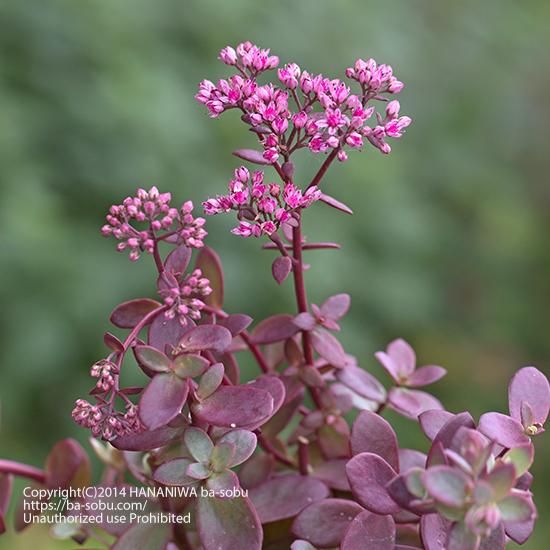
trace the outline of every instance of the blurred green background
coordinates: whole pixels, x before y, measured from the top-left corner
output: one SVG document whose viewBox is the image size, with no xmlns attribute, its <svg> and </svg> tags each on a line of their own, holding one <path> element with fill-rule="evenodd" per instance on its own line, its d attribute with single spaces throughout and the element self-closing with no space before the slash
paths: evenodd
<svg viewBox="0 0 550 550">
<path fill-rule="evenodd" d="M 550 312 L 550 189 L 549 184 L 550 68 L 548 64 L 550 4 L 545 0 L 522 2 L 503 0 L 444 2 L 437 0 L 378 2 L 362 0 L 279 2 L 188 0 L 129 0 L 31 1 L 3 0 L 0 4 L 0 355 L 0 455 L 40 465 L 51 443 L 70 435 L 86 442 L 86 434 L 74 427 L 69 416 L 74 400 L 89 390 L 88 366 L 103 354 L 102 337 L 110 310 L 120 301 L 154 293 L 152 265 L 146 260 L 133 265 L 98 234 L 106 209 L 141 185 L 172 191 L 178 202 L 190 198 L 197 202 L 224 189 L 237 160 L 229 154 L 235 148 L 254 144 L 234 113 L 212 122 L 192 97 L 202 78 L 217 79 L 228 72 L 215 58 L 220 47 L 249 39 L 314 72 L 338 76 L 359 56 L 389 63 L 406 86 L 400 97 L 403 113 L 412 115 L 414 123 L 388 158 L 371 148 L 334 167 L 325 180 L 326 190 L 355 208 L 353 219 L 321 206 L 308 213 L 305 232 L 316 239 L 342 241 L 343 251 L 313 252 L 308 280 L 310 299 L 318 303 L 332 293 L 349 291 L 354 304 L 343 324 L 342 340 L 367 368 L 381 375 L 371 356 L 391 339 L 402 335 L 416 347 L 420 362 L 441 363 L 450 375 L 433 389 L 451 411 L 507 411 L 506 383 L 515 369 L 531 363 L 548 372 Z M 219 216 L 209 221 L 209 243 L 220 250 L 227 274 L 227 310 L 246 312 L 257 318 L 294 307 L 289 283 L 277 288 L 268 274 L 272 252 L 258 252 L 258 241 L 239 239 L 227 233 L 233 220 Z M 538 439 L 535 493 L 541 519 L 527 549 L 548 549 L 550 497 L 550 438 Z M 43 532 L 35 529 L 25 536 L 0 538 L 0 548 L 48 548 Z M 425 443 L 409 422 L 400 422 L 402 444 L 423 448 Z M 322 159 L 304 156 L 303 178 L 311 175 Z"/>
</svg>

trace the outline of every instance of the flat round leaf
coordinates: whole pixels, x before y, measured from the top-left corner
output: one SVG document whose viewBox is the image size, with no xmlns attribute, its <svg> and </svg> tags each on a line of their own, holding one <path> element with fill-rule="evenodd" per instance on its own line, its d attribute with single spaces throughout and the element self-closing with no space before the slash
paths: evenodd
<svg viewBox="0 0 550 550">
<path fill-rule="evenodd" d="M 258 486 L 250 489 L 249 495 L 262 523 L 267 523 L 293 517 L 299 513 L 307 506 L 312 503 L 326 498 L 329 494 L 328 488 L 320 481 L 311 477 L 293 474 L 275 476 Z"/>
<path fill-rule="evenodd" d="M 251 341 L 256 344 L 260 345 L 273 343 L 286 340 L 296 334 L 299 330 L 297 326 L 293 323 L 293 318 L 291 315 L 281 314 L 269 317 L 258 324 L 254 329 L 251 336 Z"/>
<path fill-rule="evenodd" d="M 139 345 L 134 347 L 134 352 L 140 365 L 145 367 L 154 373 L 165 372 L 170 372 L 171 368 L 171 362 L 166 355 L 152 346 Z"/>
<path fill-rule="evenodd" d="M 268 165 L 272 163 L 265 159 L 262 152 L 252 149 L 238 149 L 233 152 L 233 155 L 243 160 L 256 164 L 263 165 Z"/>
<path fill-rule="evenodd" d="M 242 430 L 233 430 L 225 434 L 218 440 L 217 444 L 229 443 L 234 446 L 234 453 L 230 461 L 227 465 L 228 469 L 245 462 L 253 453 L 257 445 L 257 437 L 252 431 Z"/>
<path fill-rule="evenodd" d="M 429 514 L 423 515 L 420 521 L 420 532 L 422 541 L 426 550 L 445 550 L 445 546 L 452 523 L 436 513 Z"/>
<path fill-rule="evenodd" d="M 429 494 L 437 501 L 446 506 L 458 508 L 462 507 L 468 495 L 468 489 L 469 481 L 467 476 L 459 469 L 448 466 L 434 466 L 425 471 L 422 479 L 425 487 Z"/>
<path fill-rule="evenodd" d="M 442 367 L 434 365 L 430 365 L 428 366 L 424 366 L 417 369 L 409 376 L 406 385 L 410 387 L 422 387 L 433 383 L 439 380 L 447 374 L 447 371 Z"/>
<path fill-rule="evenodd" d="M 176 274 L 181 274 L 185 273 L 190 261 L 192 255 L 192 251 L 188 246 L 181 245 L 176 248 L 170 252 L 165 261 L 164 267 L 166 272 L 170 272 Z"/>
<path fill-rule="evenodd" d="M 200 325 L 193 328 L 184 334 L 178 343 L 178 347 L 187 353 L 192 353 L 207 350 L 211 350 L 219 352 L 223 352 L 231 346 L 232 340 L 232 336 L 229 330 L 219 325 Z"/>
<path fill-rule="evenodd" d="M 443 409 L 441 402 L 436 398 L 430 394 L 419 390 L 412 390 L 405 388 L 400 388 L 392 387 L 388 396 L 388 405 L 394 410 L 403 416 L 411 419 L 416 420 L 420 414 L 428 410 L 435 409 Z"/>
<path fill-rule="evenodd" d="M 346 354 L 341 344 L 332 334 L 325 330 L 319 328 L 312 332 L 311 333 L 311 342 L 316 352 L 324 359 L 333 366 L 337 368 L 342 368 L 346 366 L 348 361 L 347 360 Z"/>
<path fill-rule="evenodd" d="M 197 499 L 196 509 L 198 532 L 204 550 L 261 550 L 263 538 L 263 531 L 258 517 L 247 498 L 235 498 L 225 499 L 204 497 Z"/>
<path fill-rule="evenodd" d="M 336 295 L 330 297 L 321 305 L 320 310 L 322 315 L 333 320 L 338 320 L 344 316 L 348 312 L 351 302 L 349 294 L 344 293 Z"/>
<path fill-rule="evenodd" d="M 210 459 L 214 446 L 212 441 L 206 432 L 199 428 L 194 427 L 190 427 L 184 431 L 184 442 L 192 457 L 199 462 L 207 463 Z"/>
<path fill-rule="evenodd" d="M 370 550 L 394 550 L 396 531 L 394 520 L 388 515 L 378 515 L 365 511 L 356 516 L 349 526 L 341 545 L 341 550 L 356 550 L 364 548 Z"/>
<path fill-rule="evenodd" d="M 161 464 L 154 472 L 153 479 L 157 482 L 169 486 L 186 486 L 196 484 L 198 480 L 190 476 L 187 473 L 189 467 L 192 463 L 192 461 L 186 458 L 177 458 Z"/>
<path fill-rule="evenodd" d="M 188 383 L 171 373 L 155 375 L 146 388 L 141 396 L 139 404 L 139 417 L 148 429 L 153 430 L 167 424 L 179 414 L 186 401 L 188 393 Z"/>
<path fill-rule="evenodd" d="M 210 286 L 212 289 L 212 293 L 203 299 L 205 303 L 214 308 L 221 310 L 223 306 L 224 298 L 224 276 L 221 261 L 217 253 L 212 249 L 208 247 L 203 247 L 199 252 L 197 257 L 195 266 L 202 271 L 202 275 L 210 281 Z"/>
<path fill-rule="evenodd" d="M 153 430 L 149 430 L 139 433 L 120 436 L 110 442 L 117 449 L 129 451 L 149 451 L 169 444 L 179 438 L 183 431 L 183 426 L 174 426 L 176 427 L 166 426 Z"/>
<path fill-rule="evenodd" d="M 425 435 L 431 440 L 433 440 L 441 429 L 450 419 L 454 417 L 454 414 L 445 410 L 435 409 L 431 409 L 420 414 L 418 418 L 421 428 Z"/>
<path fill-rule="evenodd" d="M 322 462 L 313 468 L 312 476 L 324 482 L 328 487 L 342 491 L 351 491 L 351 489 L 346 474 L 346 469 L 345 469 L 348 459 L 335 459 Z"/>
<path fill-rule="evenodd" d="M 383 403 L 386 398 L 386 391 L 383 385 L 373 376 L 365 370 L 353 365 L 348 365 L 336 373 L 337 379 L 355 392 L 369 400 L 379 403 Z"/>
<path fill-rule="evenodd" d="M 173 369 L 176 375 L 181 378 L 194 378 L 202 375 L 210 365 L 209 361 L 205 358 L 199 355 L 193 354 L 183 354 L 176 357 L 173 362 Z"/>
<path fill-rule="evenodd" d="M 339 545 L 350 524 L 357 515 L 365 510 L 358 504 L 349 500 L 329 498 L 313 503 L 305 508 L 295 519 L 292 526 L 292 531 L 296 536 L 309 541 L 316 546 L 327 547 L 335 546 Z"/>
<path fill-rule="evenodd" d="M 521 410 L 522 402 L 528 403 L 532 412 L 534 422 L 544 424 L 548 416 L 550 408 L 550 385 L 546 376 L 536 368 L 532 367 L 526 367 L 521 369 L 515 374 L 510 383 L 509 390 L 509 408 L 511 416 L 517 420 L 521 420 Z"/>
<path fill-rule="evenodd" d="M 228 329 L 234 337 L 241 333 L 249 327 L 253 320 L 250 316 L 243 314 L 232 314 L 222 319 L 218 319 L 217 323 L 222 326 Z"/>
<path fill-rule="evenodd" d="M 73 439 L 64 439 L 55 444 L 47 457 L 45 466 L 46 478 L 46 484 L 48 488 L 53 488 L 84 487 L 90 484 L 91 476 L 91 468 L 88 455 L 77 441 Z"/>
<path fill-rule="evenodd" d="M 200 379 L 198 388 L 196 393 L 199 398 L 203 399 L 213 394 L 222 383 L 225 371 L 223 363 L 215 363 L 209 367 Z"/>
<path fill-rule="evenodd" d="M 122 303 L 114 309 L 110 316 L 111 323 L 120 328 L 134 328 L 147 314 L 161 306 L 161 304 L 154 300 L 146 298 L 141 298 Z"/>
<path fill-rule="evenodd" d="M 195 326 L 194 322 L 188 320 L 186 325 L 182 326 L 177 317 L 169 319 L 163 314 L 159 314 L 153 321 L 149 327 L 148 334 L 148 344 L 163 352 L 167 352 L 167 348 L 170 349 L 176 347 L 183 335 Z"/>
<path fill-rule="evenodd" d="M 273 261 L 272 266 L 272 273 L 273 277 L 278 284 L 282 284 L 288 276 L 292 270 L 292 260 L 287 256 L 279 256 Z"/>
<path fill-rule="evenodd" d="M 273 409 L 273 398 L 267 391 L 246 386 L 222 386 L 213 394 L 200 403 L 194 403 L 192 407 L 193 413 L 202 421 L 213 425 L 233 428 L 247 426 L 269 418 Z"/>
<path fill-rule="evenodd" d="M 479 421 L 478 430 L 490 439 L 506 448 L 511 448 L 528 444 L 530 441 L 529 437 L 524 433 L 524 429 L 520 422 L 506 415 L 499 413 L 494 412 L 490 413 L 486 413 L 481 416 Z"/>
</svg>

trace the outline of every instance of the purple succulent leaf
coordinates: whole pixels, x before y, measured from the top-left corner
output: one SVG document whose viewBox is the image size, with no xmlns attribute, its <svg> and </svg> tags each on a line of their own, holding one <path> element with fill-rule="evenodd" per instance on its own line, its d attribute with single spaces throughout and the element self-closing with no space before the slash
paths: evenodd
<svg viewBox="0 0 550 550">
<path fill-rule="evenodd" d="M 150 451 L 157 448 L 162 447 L 171 443 L 180 437 L 183 430 L 183 425 L 173 427 L 166 426 L 153 430 L 148 430 L 143 432 L 116 437 L 111 443 L 117 449 L 129 451 Z"/>
<path fill-rule="evenodd" d="M 357 550 L 367 548 L 370 550 L 394 550 L 395 546 L 396 529 L 394 521 L 390 515 L 378 515 L 365 511 L 356 516 L 350 525 L 343 539 L 341 546 L 341 550 Z"/>
<path fill-rule="evenodd" d="M 266 481 L 271 475 L 274 469 L 275 464 L 275 460 L 272 455 L 264 453 L 258 453 L 245 463 L 239 472 L 240 486 L 246 489 L 251 489 L 260 485 Z"/>
<path fill-rule="evenodd" d="M 290 550 L 317 550 L 316 547 L 311 544 L 307 541 L 301 540 L 295 540 L 291 545 Z"/>
<path fill-rule="evenodd" d="M 330 391 L 337 407 L 344 414 L 353 408 L 360 410 L 376 411 L 381 403 L 367 399 L 354 391 L 346 385 L 339 383 L 333 383 L 330 387 Z"/>
<path fill-rule="evenodd" d="M 255 389 L 259 389 L 267 391 L 273 397 L 273 409 L 271 414 L 275 414 L 281 407 L 285 401 L 286 393 L 285 385 L 278 375 L 263 375 L 258 377 L 253 381 L 248 383 L 246 387 L 251 387 Z"/>
<path fill-rule="evenodd" d="M 281 407 L 266 423 L 262 425 L 262 431 L 266 436 L 272 438 L 278 435 L 290 422 L 303 401 L 303 389 L 300 389 L 299 393 L 293 395 L 289 401 L 288 398 L 288 393 L 285 399 L 285 403 Z M 287 385 L 287 391 L 289 389 Z"/>
<path fill-rule="evenodd" d="M 224 499 L 204 497 L 197 499 L 196 509 L 198 532 L 204 550 L 233 550 L 238 549 L 261 550 L 263 537 L 263 531 L 258 517 L 249 499 L 241 497 Z"/>
<path fill-rule="evenodd" d="M 208 305 L 216 309 L 222 309 L 224 300 L 224 276 L 221 261 L 217 253 L 212 249 L 208 247 L 203 247 L 198 253 L 195 266 L 202 271 L 202 276 L 207 278 L 210 282 L 210 286 L 213 292 L 204 298 L 204 302 Z"/>
<path fill-rule="evenodd" d="M 359 502 L 368 510 L 374 513 L 383 515 L 398 513 L 401 509 L 390 496 L 386 488 L 387 484 L 394 479 L 397 474 L 393 468 L 382 458 L 376 454 L 368 453 L 362 453 L 352 458 L 347 464 L 346 469 L 347 476 L 353 493 Z"/>
<path fill-rule="evenodd" d="M 405 388 L 400 388 L 394 387 L 390 389 L 388 396 L 388 405 L 394 410 L 401 415 L 411 419 L 416 420 L 420 414 L 428 410 L 435 409 L 439 409 L 443 410 L 443 406 L 439 400 L 430 394 L 422 391 Z"/>
<path fill-rule="evenodd" d="M 442 443 L 441 442 L 437 442 L 432 445 L 429 452 L 427 456 L 426 465 L 428 467 L 439 465 L 448 465 L 449 461 Z"/>
<path fill-rule="evenodd" d="M 461 523 L 455 523 L 451 529 L 447 541 L 446 550 L 478 550 L 480 541 L 479 537 L 470 531 L 464 523 L 460 522 Z"/>
<path fill-rule="evenodd" d="M 425 468 L 427 458 L 426 454 L 417 450 L 405 448 L 400 448 L 398 453 L 399 455 L 399 462 L 400 466 L 399 471 L 403 472 L 407 472 L 410 468 Z"/>
<path fill-rule="evenodd" d="M 307 331 L 311 331 L 315 328 L 317 324 L 317 320 L 314 316 L 307 312 L 303 312 L 295 316 L 293 320 L 294 324 L 301 330 Z"/>
<path fill-rule="evenodd" d="M 173 319 L 166 318 L 164 314 L 159 314 L 153 321 L 149 327 L 148 334 L 148 344 L 163 352 L 170 348 L 174 348 L 178 343 L 186 332 L 192 329 L 196 325 L 189 319 L 184 327 L 175 316 Z"/>
<path fill-rule="evenodd" d="M 516 473 L 516 477 L 520 477 L 528 471 L 532 464 L 534 459 L 534 445 L 530 442 L 529 443 L 509 450 L 504 454 L 503 459 L 504 462 L 508 462 L 514 465 Z"/>
<path fill-rule="evenodd" d="M 447 370 L 442 367 L 434 365 L 430 365 L 428 366 L 423 366 L 417 369 L 408 377 L 406 385 L 410 387 L 421 387 L 432 384 L 439 380 L 447 374 Z"/>
<path fill-rule="evenodd" d="M 503 524 L 501 523 L 493 530 L 489 536 L 481 539 L 479 547 L 479 550 L 505 550 L 506 542 L 506 538 Z"/>
<path fill-rule="evenodd" d="M 423 515 L 420 522 L 420 531 L 421 537 L 425 550 L 445 550 L 445 546 L 452 523 L 436 513 Z"/>
<path fill-rule="evenodd" d="M 432 446 L 440 442 L 444 448 L 450 447 L 454 437 L 458 430 L 462 427 L 471 428 L 475 428 L 475 424 L 471 415 L 467 412 L 463 412 L 455 415 L 448 420 L 439 431 L 432 442 Z"/>
<path fill-rule="evenodd" d="M 151 523 L 135 523 L 125 531 L 123 535 L 116 541 L 112 547 L 113 550 L 134 550 L 137 548 L 164 548 L 167 540 L 170 534 L 169 525 L 165 524 Z"/>
<path fill-rule="evenodd" d="M 509 385 L 509 408 L 511 416 L 518 421 L 521 420 L 521 410 L 522 402 L 528 403 L 532 411 L 533 417 L 533 421 L 542 425 L 546 422 L 550 409 L 550 384 L 547 378 L 544 374 L 534 367 L 525 367 L 516 372 Z"/>
<path fill-rule="evenodd" d="M 403 339 L 398 339 L 391 342 L 388 346 L 385 352 L 378 352 L 374 354 L 376 358 L 392 377 L 398 383 L 408 378 L 414 370 L 416 365 L 416 356 L 414 351 L 410 345 Z"/>
<path fill-rule="evenodd" d="M 290 257 L 286 256 L 279 256 L 273 261 L 271 269 L 272 269 L 272 275 L 274 279 L 279 285 L 283 283 L 288 277 L 292 270 L 292 261 Z"/>
<path fill-rule="evenodd" d="M 139 404 L 139 415 L 141 420 L 149 430 L 153 430 L 167 424 L 179 414 L 186 401 L 188 393 L 188 382 L 179 378 L 175 374 L 169 373 L 162 373 L 154 376 L 145 389 L 141 396 Z"/>
<path fill-rule="evenodd" d="M 325 484 L 318 480 L 308 476 L 301 476 L 297 474 L 287 474 L 276 476 L 253 488 L 248 493 L 262 523 L 267 523 L 293 517 L 300 513 L 305 507 L 312 503 L 326 498 L 330 493 Z"/>
<path fill-rule="evenodd" d="M 505 531 L 507 536 L 515 542 L 520 545 L 524 544 L 530 537 L 534 529 L 536 518 L 536 516 L 532 516 L 531 518 L 523 522 L 512 522 L 510 521 L 504 522 Z"/>
<path fill-rule="evenodd" d="M 175 458 L 160 465 L 154 472 L 153 479 L 158 483 L 169 486 L 188 486 L 197 484 L 197 479 L 194 478 L 187 475 L 187 468 L 191 465 L 192 461 L 186 458 Z"/>
<path fill-rule="evenodd" d="M 526 491 L 530 490 L 531 487 L 534 479 L 533 475 L 529 472 L 526 472 L 517 479 L 515 488 L 519 490 L 523 490 Z"/>
<path fill-rule="evenodd" d="M 438 502 L 446 506 L 453 508 L 459 508 L 463 506 L 467 498 L 469 483 L 468 477 L 461 471 L 455 468 L 448 466 L 433 466 L 424 472 L 423 479 L 424 486 L 429 494 Z"/>
<path fill-rule="evenodd" d="M 346 457 L 350 457 L 350 429 L 348 424 L 344 418 L 340 417 L 335 417 L 330 423 L 326 423 L 317 431 L 318 439 L 318 443 L 322 453 L 326 459 L 332 459 Z"/>
<path fill-rule="evenodd" d="M 333 366 L 337 368 L 342 368 L 346 366 L 348 362 L 345 352 L 341 344 L 332 334 L 325 330 L 320 328 L 318 328 L 311 333 L 311 341 L 314 349 L 320 356 Z"/>
<path fill-rule="evenodd" d="M 291 337 L 299 331 L 298 327 L 293 322 L 293 318 L 291 315 L 283 314 L 279 314 L 267 318 L 258 324 L 253 331 L 251 339 L 253 343 L 261 345 L 265 344 L 269 344 L 286 340 Z"/>
<path fill-rule="evenodd" d="M 233 337 L 238 335 L 249 327 L 253 320 L 250 316 L 243 314 L 231 314 L 225 318 L 217 320 L 217 324 L 218 324 L 228 329 L 231 333 Z"/>
<path fill-rule="evenodd" d="M 201 429 L 196 427 L 190 427 L 185 430 L 183 439 L 186 447 L 193 458 L 198 462 L 207 463 L 210 459 L 214 446 L 212 441 L 207 433 Z"/>
<path fill-rule="evenodd" d="M 207 371 L 204 373 L 200 379 L 198 388 L 196 392 L 199 399 L 204 399 L 214 393 L 222 383 L 225 371 L 223 363 L 215 363 L 209 367 Z"/>
<path fill-rule="evenodd" d="M 241 429 L 239 430 L 233 430 L 227 433 L 220 438 L 217 443 L 218 444 L 228 443 L 234 446 L 234 452 L 232 457 L 226 466 L 229 468 L 236 466 L 248 460 L 256 448 L 257 444 L 257 437 L 253 432 Z"/>
<path fill-rule="evenodd" d="M 210 465 L 213 471 L 217 472 L 221 472 L 227 469 L 233 458 L 235 454 L 235 448 L 234 444 L 227 442 L 217 442 L 213 450 L 210 460 Z"/>
<path fill-rule="evenodd" d="M 160 307 L 160 303 L 154 300 L 146 298 L 141 298 L 122 303 L 113 310 L 110 316 L 110 322 L 119 328 L 134 328 L 147 314 Z"/>
<path fill-rule="evenodd" d="M 320 464 L 314 466 L 311 476 L 323 481 L 328 487 L 342 491 L 351 491 L 350 485 L 346 476 L 346 469 L 347 459 L 334 459 L 321 462 Z"/>
<path fill-rule="evenodd" d="M 386 391 L 383 385 L 373 376 L 365 370 L 353 365 L 348 365 L 336 373 L 337 379 L 364 398 L 379 403 L 385 402 L 386 398 Z"/>
<path fill-rule="evenodd" d="M 206 350 L 210 350 L 222 353 L 231 346 L 232 340 L 232 336 L 229 330 L 219 325 L 199 325 L 185 333 L 178 343 L 179 348 L 187 353 L 193 353 Z"/>
<path fill-rule="evenodd" d="M 213 474 L 209 477 L 206 483 L 206 486 L 209 491 L 213 491 L 215 496 L 219 498 L 227 498 L 228 493 L 231 494 L 231 491 L 239 487 L 239 481 L 237 475 L 233 472 L 229 470 L 225 470 Z"/>
<path fill-rule="evenodd" d="M 418 420 L 422 430 L 428 439 L 433 440 L 442 428 L 449 420 L 456 415 L 445 410 L 437 409 L 431 409 L 425 411 L 419 415 Z"/>
<path fill-rule="evenodd" d="M 262 152 L 252 149 L 248 149 L 244 148 L 235 150 L 232 154 L 237 157 L 248 162 L 261 165 L 269 165 L 272 163 L 265 159 Z"/>
<path fill-rule="evenodd" d="M 182 354 L 175 358 L 172 365 L 173 370 L 176 375 L 181 378 L 192 378 L 200 376 L 205 372 L 210 365 L 209 361 L 205 358 L 199 355 L 193 354 Z"/>
<path fill-rule="evenodd" d="M 399 467 L 398 444 L 396 435 L 392 427 L 386 420 L 376 413 L 368 411 L 363 411 L 358 416 L 353 424 L 351 435 L 351 448 L 353 456 L 364 452 L 376 454 L 382 458 L 398 473 Z"/>
<path fill-rule="evenodd" d="M 324 193 L 322 193 L 320 199 L 324 203 L 342 212 L 347 214 L 352 215 L 353 213 L 352 209 L 343 203 L 344 202 L 339 201 L 331 196 Z"/>
<path fill-rule="evenodd" d="M 292 526 L 292 532 L 296 536 L 309 541 L 316 546 L 325 547 L 330 547 L 339 545 L 347 530 L 354 518 L 364 510 L 360 505 L 352 501 L 348 500 L 333 498 L 329 498 L 311 504 L 304 509 L 295 519 Z"/>
<path fill-rule="evenodd" d="M 246 386 L 222 386 L 216 392 L 200 403 L 192 404 L 192 410 L 199 420 L 218 426 L 237 428 L 258 423 L 269 418 L 273 409 L 273 398 L 267 391 Z"/>
<path fill-rule="evenodd" d="M 7 512 L 12 492 L 13 484 L 13 475 L 0 473 L 0 535 L 6 531 L 6 526 L 5 519 Z"/>
<path fill-rule="evenodd" d="M 185 273 L 191 259 L 192 254 L 192 250 L 184 245 L 180 245 L 169 253 L 164 263 L 165 271 L 169 273 L 177 274 L 181 274 Z"/>
<path fill-rule="evenodd" d="M 529 443 L 529 437 L 524 433 L 524 429 L 520 422 L 506 415 L 499 413 L 493 412 L 484 414 L 480 417 L 478 430 L 492 440 L 506 448 L 511 448 Z"/>
<path fill-rule="evenodd" d="M 124 351 L 124 347 L 121 341 L 115 336 L 109 332 L 104 332 L 104 342 L 107 347 L 116 352 L 120 352 Z"/>
<path fill-rule="evenodd" d="M 502 499 L 497 503 L 503 522 L 525 522 L 536 516 L 536 510 L 528 492 L 515 491 L 514 493 L 509 495 Z"/>
<path fill-rule="evenodd" d="M 190 464 L 187 468 L 186 473 L 189 477 L 191 477 L 197 480 L 201 480 L 206 479 L 209 477 L 211 473 L 209 469 L 205 464 L 198 462 Z"/>
<path fill-rule="evenodd" d="M 134 346 L 134 352 L 140 367 L 144 367 L 153 373 L 170 372 L 171 368 L 171 362 L 166 355 L 152 346 L 142 345 Z"/>
<path fill-rule="evenodd" d="M 87 454 L 79 443 L 75 439 L 68 438 L 57 442 L 50 451 L 46 459 L 44 471 L 46 475 L 45 486 L 52 489 L 74 487 L 83 487 L 90 484 L 91 476 L 91 465 Z"/>
<path fill-rule="evenodd" d="M 347 313 L 350 307 L 351 301 L 349 294 L 344 293 L 336 295 L 330 297 L 321 305 L 320 310 L 321 316 L 337 321 Z"/>
<path fill-rule="evenodd" d="M 497 502 L 507 496 L 512 488 L 514 487 L 516 479 L 516 471 L 514 465 L 510 463 L 497 462 L 493 468 L 484 478 L 485 481 L 489 483 L 493 491 L 494 497 Z"/>
</svg>

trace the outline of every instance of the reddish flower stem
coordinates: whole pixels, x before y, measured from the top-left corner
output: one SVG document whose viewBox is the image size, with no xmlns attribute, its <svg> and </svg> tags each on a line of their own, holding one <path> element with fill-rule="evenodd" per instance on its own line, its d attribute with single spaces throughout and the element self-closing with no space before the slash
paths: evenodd
<svg viewBox="0 0 550 550">
<path fill-rule="evenodd" d="M 338 153 L 338 149 L 334 149 L 328 156 L 308 186 L 308 188 L 318 185 L 324 176 L 326 172 Z"/>
<path fill-rule="evenodd" d="M 309 441 L 303 437 L 298 437 L 298 450 L 299 470 L 302 475 L 309 475 L 310 471 L 309 456 Z"/>
<path fill-rule="evenodd" d="M 0 473 L 10 474 L 31 479 L 40 483 L 45 483 L 46 477 L 46 473 L 41 469 L 28 465 L 9 460 L 0 459 Z"/>
</svg>

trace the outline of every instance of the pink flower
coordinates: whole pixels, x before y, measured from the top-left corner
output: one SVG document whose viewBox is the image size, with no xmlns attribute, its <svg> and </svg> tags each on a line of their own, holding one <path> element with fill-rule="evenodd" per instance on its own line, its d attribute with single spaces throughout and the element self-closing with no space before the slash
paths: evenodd
<svg viewBox="0 0 550 550">
<path fill-rule="evenodd" d="M 219 55 L 219 59 L 224 63 L 228 65 L 235 65 L 237 62 L 237 53 L 231 46 L 227 46 L 221 50 Z"/>
<path fill-rule="evenodd" d="M 301 71 L 299 66 L 294 63 L 289 63 L 282 68 L 278 70 L 278 77 L 284 86 L 290 89 L 295 89 L 298 85 L 299 80 Z"/>
<path fill-rule="evenodd" d="M 391 120 L 385 125 L 385 131 L 387 136 L 395 138 L 398 138 L 402 136 L 404 128 L 408 127 L 411 124 L 412 120 L 410 117 L 404 116 L 397 119 Z"/>
</svg>

